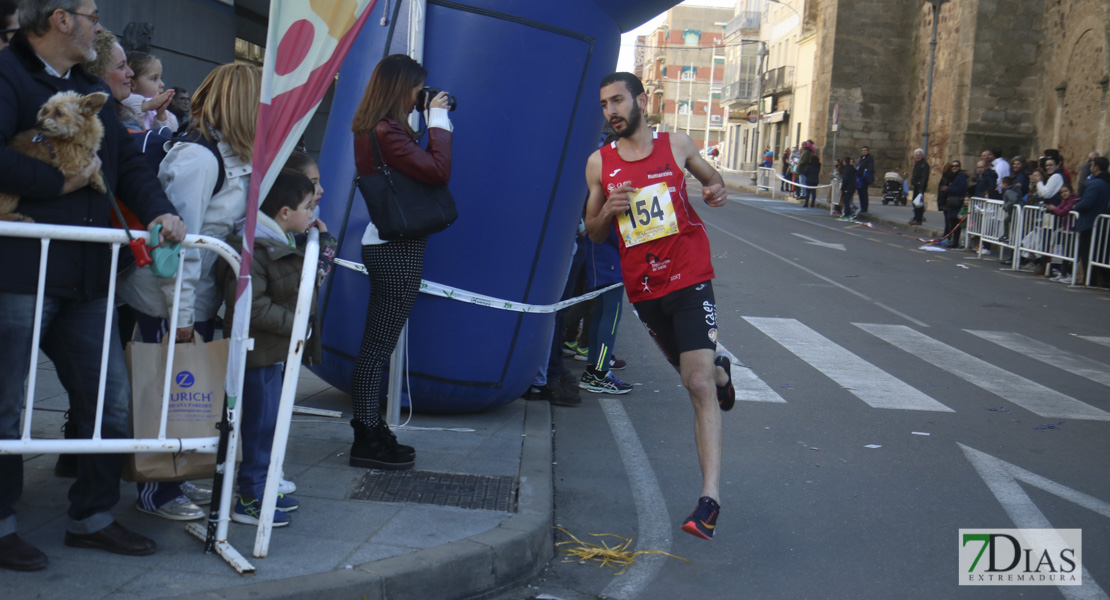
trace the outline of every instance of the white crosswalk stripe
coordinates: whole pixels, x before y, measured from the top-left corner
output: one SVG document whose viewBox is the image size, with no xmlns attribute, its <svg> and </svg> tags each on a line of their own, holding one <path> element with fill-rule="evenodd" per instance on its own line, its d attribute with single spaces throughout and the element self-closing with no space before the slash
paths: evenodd
<svg viewBox="0 0 1110 600">
<path fill-rule="evenodd" d="M 737 401 L 767 402 L 776 403 L 785 403 L 786 401 L 767 384 L 762 380 L 749 368 L 744 365 L 722 344 L 718 344 L 718 350 L 728 356 L 731 363 L 731 375 Z"/>
<path fill-rule="evenodd" d="M 1096 336 L 1077 336 L 1083 339 L 1096 343 L 1109 347 L 1110 347 L 1110 337 Z"/>
<path fill-rule="evenodd" d="M 743 317 L 750 323 L 787 349 L 872 407 L 880 408 L 954 412 L 950 408 L 831 341 L 797 320 L 784 318 Z"/>
<path fill-rule="evenodd" d="M 1065 351 L 1049 344 L 1037 341 L 1017 333 L 974 330 L 965 330 L 967 332 L 1024 355 L 1104 385 L 1110 386 L 1110 366 L 1088 358 Z"/>
<path fill-rule="evenodd" d="M 1052 418 L 1077 419 L 1110 421 L 1109 413 L 991 364 L 985 361 L 902 325 L 857 324 L 857 327 L 939 368 L 955 375 L 974 385 L 1041 416 Z"/>
</svg>

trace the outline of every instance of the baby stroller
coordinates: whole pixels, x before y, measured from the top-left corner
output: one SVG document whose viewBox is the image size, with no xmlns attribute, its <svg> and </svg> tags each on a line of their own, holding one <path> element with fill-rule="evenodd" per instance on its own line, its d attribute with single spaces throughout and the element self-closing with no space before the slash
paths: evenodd
<svg viewBox="0 0 1110 600">
<path fill-rule="evenodd" d="M 885 173 L 885 180 L 883 188 L 882 204 L 885 205 L 892 203 L 903 206 L 907 204 L 907 199 L 903 189 L 904 178 L 898 173 L 893 171 Z"/>
</svg>

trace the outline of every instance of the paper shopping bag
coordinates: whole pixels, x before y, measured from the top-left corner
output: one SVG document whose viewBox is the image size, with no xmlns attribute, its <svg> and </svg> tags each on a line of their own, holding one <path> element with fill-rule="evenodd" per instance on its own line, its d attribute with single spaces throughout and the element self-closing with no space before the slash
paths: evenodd
<svg viewBox="0 0 1110 600">
<path fill-rule="evenodd" d="M 224 408 L 224 384 L 228 362 L 229 340 L 225 339 L 204 343 L 197 337 L 194 342 L 176 344 L 171 380 L 166 433 L 166 439 L 218 436 L 217 424 L 221 421 Z M 128 345 L 126 355 L 132 389 L 132 414 L 133 434 L 135 438 L 156 438 L 159 430 L 168 342 L 168 335 L 162 344 L 133 342 Z M 214 453 L 137 453 L 132 456 L 129 478 L 135 481 L 171 481 L 212 477 L 217 459 Z"/>
</svg>

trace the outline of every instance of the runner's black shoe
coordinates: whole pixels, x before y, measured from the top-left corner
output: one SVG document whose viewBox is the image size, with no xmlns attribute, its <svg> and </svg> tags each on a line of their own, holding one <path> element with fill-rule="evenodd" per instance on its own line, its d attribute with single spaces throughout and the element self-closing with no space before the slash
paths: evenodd
<svg viewBox="0 0 1110 600">
<path fill-rule="evenodd" d="M 728 383 L 724 386 L 717 386 L 717 395 L 719 404 L 722 411 L 728 411 L 732 409 L 734 405 L 736 397 L 731 375 L 731 363 L 727 355 L 720 353 L 715 356 L 714 362 L 715 366 L 722 367 L 728 376 Z"/>
<path fill-rule="evenodd" d="M 697 507 L 695 510 L 682 525 L 681 529 L 686 532 L 706 540 L 712 540 L 714 535 L 716 522 L 720 509 L 719 504 L 711 498 L 706 496 L 699 499 Z"/>
</svg>

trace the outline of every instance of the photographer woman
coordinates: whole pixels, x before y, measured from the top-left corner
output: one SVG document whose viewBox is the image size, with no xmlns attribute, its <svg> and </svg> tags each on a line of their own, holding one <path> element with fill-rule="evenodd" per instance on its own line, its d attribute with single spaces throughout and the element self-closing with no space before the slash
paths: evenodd
<svg viewBox="0 0 1110 600">
<path fill-rule="evenodd" d="M 370 278 L 371 287 L 364 332 L 352 380 L 354 441 L 350 454 L 349 464 L 356 467 L 401 470 L 413 468 L 415 454 L 413 447 L 401 445 L 379 415 L 379 395 L 384 364 L 396 346 L 399 335 L 416 299 L 421 281 L 426 237 L 382 241 L 371 219 L 362 238 L 362 258 Z M 452 127 L 448 117 L 448 95 L 445 91 L 424 102 L 431 108 L 426 114 L 429 137 L 426 150 L 417 143 L 417 136 L 406 120 L 416 105 L 427 75 L 426 69 L 406 55 L 397 54 L 386 57 L 376 66 L 352 123 L 356 168 L 359 177 L 375 173 L 377 159 L 372 149 L 380 146 L 383 162 L 392 169 L 430 185 L 445 186 L 450 179 Z M 370 140 L 376 135 L 377 145 Z"/>
</svg>

